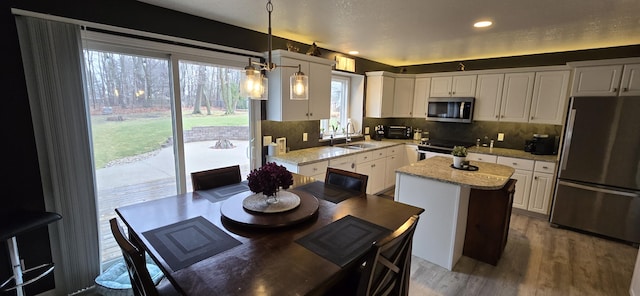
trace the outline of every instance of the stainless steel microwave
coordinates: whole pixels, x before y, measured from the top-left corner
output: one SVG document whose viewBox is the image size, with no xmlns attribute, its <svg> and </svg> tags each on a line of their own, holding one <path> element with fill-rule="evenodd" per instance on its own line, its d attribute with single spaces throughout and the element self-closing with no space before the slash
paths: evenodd
<svg viewBox="0 0 640 296">
<path fill-rule="evenodd" d="M 471 123 L 473 114 L 475 97 L 448 97 L 446 98 L 429 98 L 427 102 L 427 120 L 435 121 L 448 122 Z"/>
</svg>

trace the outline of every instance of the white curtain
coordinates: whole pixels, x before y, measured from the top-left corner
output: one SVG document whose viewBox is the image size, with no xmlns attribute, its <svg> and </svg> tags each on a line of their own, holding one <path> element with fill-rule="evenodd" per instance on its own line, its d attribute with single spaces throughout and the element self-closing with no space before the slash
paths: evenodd
<svg viewBox="0 0 640 296">
<path fill-rule="evenodd" d="M 83 64 L 80 28 L 76 25 L 16 15 L 16 20 L 34 128 L 46 208 L 63 216 L 62 221 L 50 225 L 52 254 L 55 266 L 56 295 L 68 294 L 92 286 L 95 278 L 100 272 L 99 243 L 94 179 L 93 174 L 90 135 L 83 82 Z"/>
</svg>

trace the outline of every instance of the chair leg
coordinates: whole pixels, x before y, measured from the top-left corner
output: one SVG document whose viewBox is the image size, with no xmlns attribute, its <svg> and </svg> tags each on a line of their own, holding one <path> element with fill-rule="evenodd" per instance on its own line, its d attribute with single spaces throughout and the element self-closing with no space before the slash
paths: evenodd
<svg viewBox="0 0 640 296">
<path fill-rule="evenodd" d="M 7 246 L 9 251 L 13 274 L 14 281 L 15 283 L 17 296 L 24 296 L 24 291 L 21 284 L 23 284 L 22 271 L 23 270 L 20 261 L 18 250 L 16 236 L 7 239 Z"/>
</svg>

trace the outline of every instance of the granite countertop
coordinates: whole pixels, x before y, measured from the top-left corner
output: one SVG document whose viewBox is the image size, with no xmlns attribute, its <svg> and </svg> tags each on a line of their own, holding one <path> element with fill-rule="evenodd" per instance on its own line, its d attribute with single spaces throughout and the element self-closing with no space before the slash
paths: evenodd
<svg viewBox="0 0 640 296">
<path fill-rule="evenodd" d="M 347 145 L 365 144 L 369 147 L 361 149 L 348 149 L 340 147 L 348 144 L 342 144 L 334 146 L 325 146 L 309 148 L 291 151 L 285 154 L 276 156 L 267 156 L 267 161 L 275 161 L 289 163 L 295 165 L 304 165 L 349 155 L 395 146 L 401 145 L 405 142 L 385 141 L 360 141 L 356 142 L 351 142 Z"/>
<path fill-rule="evenodd" d="M 476 147 L 471 147 L 466 150 L 471 153 L 476 153 L 492 155 L 511 157 L 518 158 L 540 161 L 554 162 L 555 164 L 558 160 L 558 155 L 535 155 L 525 151 L 521 150 L 502 148 Z"/>
<path fill-rule="evenodd" d="M 419 162 L 406 166 L 397 169 L 396 172 L 439 181 L 466 186 L 476 189 L 493 190 L 502 188 L 510 178 L 515 171 L 512 167 L 493 163 L 475 161 L 471 161 L 470 164 L 478 167 L 478 171 L 468 171 L 451 168 L 452 158 L 441 156 L 435 156 Z"/>
</svg>

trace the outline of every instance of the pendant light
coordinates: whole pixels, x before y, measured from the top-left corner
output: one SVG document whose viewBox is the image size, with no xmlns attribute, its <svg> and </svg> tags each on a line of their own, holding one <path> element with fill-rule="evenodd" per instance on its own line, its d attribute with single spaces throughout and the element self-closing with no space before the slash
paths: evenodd
<svg viewBox="0 0 640 296">
<path fill-rule="evenodd" d="M 268 81 L 262 72 L 263 70 L 268 72 L 280 67 L 298 68 L 298 71 L 293 74 L 290 78 L 290 100 L 308 100 L 308 77 L 301 70 L 301 65 L 295 66 L 281 65 L 277 65 L 272 62 L 272 41 L 271 14 L 273 10 L 273 4 L 268 0 L 266 7 L 268 14 L 268 59 L 266 63 L 253 62 L 249 58 L 249 65 L 245 69 L 245 74 L 242 79 L 241 84 L 241 95 L 253 99 L 266 100 L 268 91 L 267 87 Z M 254 65 L 258 65 L 257 69 Z"/>
</svg>

